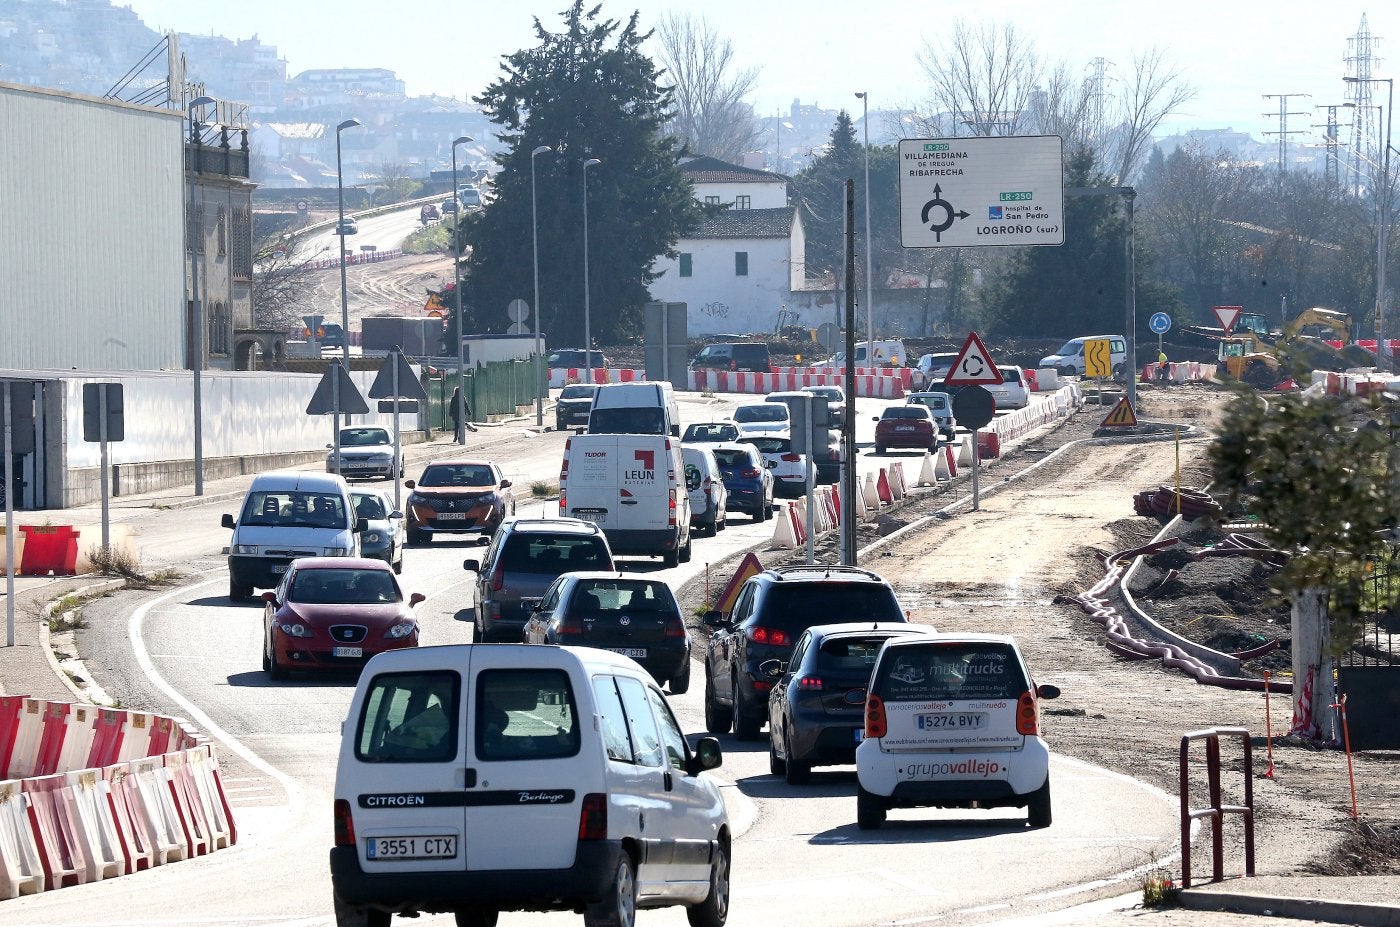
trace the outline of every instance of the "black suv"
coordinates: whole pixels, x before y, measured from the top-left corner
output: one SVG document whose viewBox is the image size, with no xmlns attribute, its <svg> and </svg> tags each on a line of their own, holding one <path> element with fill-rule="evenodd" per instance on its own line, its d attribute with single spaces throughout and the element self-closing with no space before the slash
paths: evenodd
<svg viewBox="0 0 1400 927">
<path fill-rule="evenodd" d="M 556 432 L 575 426 L 587 427 L 593 400 L 598 389 L 597 385 L 583 384 L 570 384 L 564 386 L 556 403 Z"/>
<path fill-rule="evenodd" d="M 552 582 L 562 573 L 580 571 L 613 571 L 615 567 L 605 536 L 596 525 L 576 519 L 564 518 L 540 519 L 510 518 L 503 522 L 492 540 L 483 560 L 465 559 L 464 569 L 477 573 L 475 608 L 472 615 L 475 642 L 521 642 L 524 626 Z"/>
<path fill-rule="evenodd" d="M 746 371 L 768 373 L 772 371 L 771 362 L 767 345 L 763 343 L 715 343 L 704 346 L 690 363 L 690 369 L 713 369 L 733 371 Z"/>
<path fill-rule="evenodd" d="M 809 626 L 851 622 L 907 622 L 890 584 L 875 572 L 853 567 L 812 565 L 768 569 L 750 578 L 741 588 L 730 615 L 715 611 L 705 613 L 704 624 L 713 629 L 706 656 L 705 719 L 707 731 L 725 734 L 732 725 L 737 740 L 752 740 L 758 737 L 768 717 L 768 701 L 776 676 L 760 668 L 766 661 L 788 662 L 797 640 Z"/>
<path fill-rule="evenodd" d="M 589 360 L 591 354 L 591 368 L 596 369 L 606 369 L 609 365 L 608 359 L 601 351 L 593 350 L 587 352 L 583 349 L 567 348 L 554 350 L 547 355 L 546 361 L 549 369 L 576 369 L 581 371 L 590 367 Z"/>
</svg>

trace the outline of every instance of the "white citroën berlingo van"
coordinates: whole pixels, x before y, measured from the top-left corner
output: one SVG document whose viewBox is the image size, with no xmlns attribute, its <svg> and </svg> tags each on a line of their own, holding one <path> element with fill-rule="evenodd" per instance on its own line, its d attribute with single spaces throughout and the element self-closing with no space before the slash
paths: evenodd
<svg viewBox="0 0 1400 927">
<path fill-rule="evenodd" d="M 467 644 L 416 648 L 375 655 L 362 672 L 345 721 L 335 787 L 333 846 L 330 863 L 337 923 L 387 927 L 392 914 L 454 913 L 457 925 L 493 927 L 500 911 L 581 911 L 587 927 L 633 927 L 638 908 L 684 905 L 693 927 L 723 927 L 729 902 L 730 828 L 718 785 L 704 772 L 722 763 L 718 739 L 703 735 L 689 743 L 652 676 L 629 658 L 595 648 L 513 644 Z"/>
</svg>

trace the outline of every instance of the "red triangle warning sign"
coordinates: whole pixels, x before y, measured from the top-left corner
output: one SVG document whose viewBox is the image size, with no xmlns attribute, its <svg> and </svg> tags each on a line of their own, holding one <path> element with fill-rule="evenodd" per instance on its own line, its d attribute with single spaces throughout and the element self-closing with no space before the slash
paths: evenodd
<svg viewBox="0 0 1400 927">
<path fill-rule="evenodd" d="M 1004 380 L 1000 371 L 992 360 L 989 353 L 976 332 L 971 332 L 946 375 L 943 382 L 947 385 L 971 385 L 1002 384 Z"/>
<path fill-rule="evenodd" d="M 1135 426 L 1139 423 L 1132 406 L 1126 397 L 1122 397 L 1102 422 L 1100 427 L 1122 427 Z"/>
<path fill-rule="evenodd" d="M 1238 319 L 1242 311 L 1242 307 L 1238 306 L 1216 306 L 1211 308 L 1220 323 L 1221 327 L 1226 334 L 1230 333 L 1234 325 Z"/>
</svg>

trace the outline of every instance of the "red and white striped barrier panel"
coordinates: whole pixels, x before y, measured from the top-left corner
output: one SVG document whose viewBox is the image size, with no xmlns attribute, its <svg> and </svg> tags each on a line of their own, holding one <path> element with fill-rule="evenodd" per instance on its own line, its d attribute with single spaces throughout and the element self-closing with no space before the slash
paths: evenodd
<svg viewBox="0 0 1400 927">
<path fill-rule="evenodd" d="M 346 253 L 345 260 L 347 266 L 377 263 L 402 257 L 403 253 L 401 249 L 387 249 L 381 251 L 377 250 L 372 252 Z M 340 267 L 340 261 L 336 258 L 326 258 L 307 262 L 303 267 L 313 270 L 336 268 Z"/>
<path fill-rule="evenodd" d="M 1188 382 L 1197 382 L 1210 379 L 1214 377 L 1217 365 L 1207 364 L 1196 362 L 1168 363 L 1167 382 L 1183 383 Z M 1143 384 L 1157 381 L 1157 366 L 1154 362 L 1144 366 L 1140 379 Z"/>
<path fill-rule="evenodd" d="M 701 369 L 689 371 L 689 388 L 698 391 L 763 394 L 776 391 L 793 390 L 808 386 L 829 385 L 845 386 L 844 377 L 823 373 L 783 374 Z M 896 399 L 905 397 L 905 390 L 898 377 L 856 376 L 856 397 Z"/>
<path fill-rule="evenodd" d="M 213 746 L 180 721 L 162 716 L 21 697 L 0 697 L 0 899 L 121 875 L 225 848 L 236 842 L 236 832 Z"/>
<path fill-rule="evenodd" d="M 646 371 L 641 369 L 623 368 L 596 368 L 592 370 L 594 384 L 622 383 L 646 380 Z M 570 384 L 587 382 L 588 368 L 550 368 L 549 373 L 549 387 L 558 388 Z"/>
<path fill-rule="evenodd" d="M 856 376 L 891 377 L 899 380 L 905 392 L 912 390 L 911 384 L 913 368 L 907 367 L 880 367 L 858 366 L 855 369 Z M 774 368 L 778 373 L 791 372 L 800 374 L 835 375 L 844 378 L 846 368 L 838 366 L 806 366 L 789 368 Z"/>
</svg>

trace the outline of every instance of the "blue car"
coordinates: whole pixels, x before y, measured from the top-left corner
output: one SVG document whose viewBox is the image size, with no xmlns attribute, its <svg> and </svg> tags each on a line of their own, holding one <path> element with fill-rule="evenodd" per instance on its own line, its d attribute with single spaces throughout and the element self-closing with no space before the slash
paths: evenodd
<svg viewBox="0 0 1400 927">
<path fill-rule="evenodd" d="M 727 510 L 747 513 L 755 522 L 771 519 L 773 512 L 774 481 L 771 471 L 766 464 L 760 451 L 754 445 L 726 442 L 709 445 L 719 463 L 722 479 L 728 494 Z"/>
</svg>

